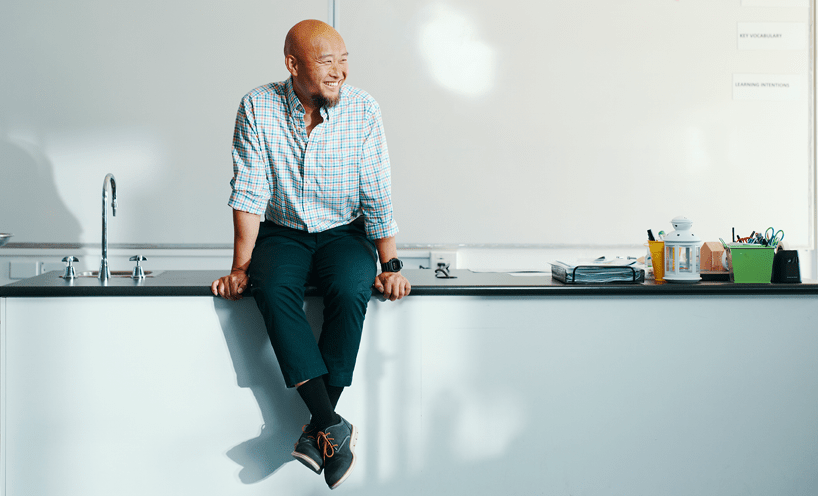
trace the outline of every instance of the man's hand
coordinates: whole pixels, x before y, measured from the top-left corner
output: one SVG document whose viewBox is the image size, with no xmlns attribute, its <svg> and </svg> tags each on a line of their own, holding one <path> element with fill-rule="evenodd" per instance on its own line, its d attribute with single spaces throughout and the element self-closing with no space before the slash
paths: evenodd
<svg viewBox="0 0 818 496">
<path fill-rule="evenodd" d="M 393 301 L 398 300 L 408 295 L 411 290 L 411 286 L 408 280 L 398 272 L 382 272 L 375 279 L 374 286 L 379 292 L 383 293 L 384 298 Z"/>
<path fill-rule="evenodd" d="M 249 281 L 246 271 L 239 269 L 235 269 L 228 275 L 220 278 L 212 283 L 211 288 L 214 295 L 222 297 L 226 299 L 235 301 L 241 299 Z"/>
<path fill-rule="evenodd" d="M 212 283 L 211 290 L 214 295 L 230 300 L 240 300 L 249 282 L 247 271 L 250 264 L 252 253 L 258 234 L 260 223 L 260 216 L 246 212 L 233 209 L 234 237 L 234 248 L 233 261 L 230 274 L 220 278 Z"/>
</svg>

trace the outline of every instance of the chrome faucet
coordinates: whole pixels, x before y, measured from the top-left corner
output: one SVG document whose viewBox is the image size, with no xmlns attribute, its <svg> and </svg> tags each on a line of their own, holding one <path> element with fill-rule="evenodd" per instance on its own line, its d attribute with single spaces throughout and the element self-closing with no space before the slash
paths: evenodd
<svg viewBox="0 0 818 496">
<path fill-rule="evenodd" d="M 111 195 L 111 201 L 112 215 L 115 216 L 117 204 L 116 193 L 116 181 L 113 174 L 109 173 L 104 178 L 102 193 L 102 258 L 99 273 L 99 279 L 104 281 L 110 278 L 111 274 L 108 264 L 108 237 L 107 212 L 106 201 L 108 198 L 108 190 L 110 187 Z"/>
</svg>

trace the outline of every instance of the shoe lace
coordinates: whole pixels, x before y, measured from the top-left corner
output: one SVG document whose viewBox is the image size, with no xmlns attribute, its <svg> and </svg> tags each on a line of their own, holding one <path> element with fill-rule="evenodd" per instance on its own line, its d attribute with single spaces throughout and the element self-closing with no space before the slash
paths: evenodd
<svg viewBox="0 0 818 496">
<path fill-rule="evenodd" d="M 324 459 L 331 458 L 334 454 L 339 445 L 333 444 L 334 438 L 328 436 L 326 432 L 322 431 L 317 434 L 317 440 L 319 447 L 323 452 Z"/>
<path fill-rule="evenodd" d="M 304 424 L 302 427 L 302 433 L 306 433 L 308 438 L 317 439 L 315 435 L 312 434 L 315 430 L 315 428 L 310 424 Z M 294 444 L 294 450 L 298 445 L 300 440 Z"/>
</svg>

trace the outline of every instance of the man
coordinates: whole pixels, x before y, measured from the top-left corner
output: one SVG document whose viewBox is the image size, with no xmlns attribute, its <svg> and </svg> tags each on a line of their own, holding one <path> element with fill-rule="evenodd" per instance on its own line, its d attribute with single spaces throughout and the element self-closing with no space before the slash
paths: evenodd
<svg viewBox="0 0 818 496">
<path fill-rule="evenodd" d="M 392 217 L 389 161 L 379 106 L 367 92 L 345 85 L 348 71 L 348 54 L 342 38 L 332 27 L 314 19 L 296 24 L 286 36 L 284 51 L 286 68 L 292 75 L 287 81 L 260 86 L 243 97 L 237 116 L 233 144 L 234 176 L 229 204 L 233 209 L 234 255 L 231 273 L 213 282 L 212 293 L 234 301 L 242 297 L 248 285 L 262 314 L 287 386 L 296 388 L 312 415 L 295 446 L 293 456 L 318 474 L 323 470 L 327 484 L 334 489 L 348 477 L 355 463 L 356 428 L 334 412 L 343 388 L 350 385 L 361 336 L 363 321 L 372 285 L 392 302 L 410 294 L 410 284 L 401 274 L 394 236 L 398 228 Z M 324 324 L 317 344 L 302 309 L 306 284 L 316 285 L 324 299 Z M 376 275 L 376 256 L 382 261 L 382 272 Z"/>
</svg>

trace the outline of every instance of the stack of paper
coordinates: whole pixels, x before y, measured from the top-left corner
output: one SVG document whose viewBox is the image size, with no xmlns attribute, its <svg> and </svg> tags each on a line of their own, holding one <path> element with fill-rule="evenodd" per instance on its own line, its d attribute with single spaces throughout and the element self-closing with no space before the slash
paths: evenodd
<svg viewBox="0 0 818 496">
<path fill-rule="evenodd" d="M 644 282 L 644 269 L 637 264 L 635 260 L 617 259 L 609 261 L 597 261 L 568 263 L 560 261 L 551 263 L 551 273 L 553 278 L 565 283 L 601 283 L 624 282 Z"/>
</svg>

